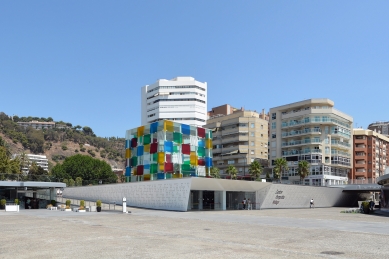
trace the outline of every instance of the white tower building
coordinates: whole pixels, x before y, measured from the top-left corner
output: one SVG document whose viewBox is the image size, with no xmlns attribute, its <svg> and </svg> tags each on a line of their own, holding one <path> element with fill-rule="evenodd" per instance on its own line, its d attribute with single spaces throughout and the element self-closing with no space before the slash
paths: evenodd
<svg viewBox="0 0 389 259">
<path fill-rule="evenodd" d="M 171 80 L 161 79 L 151 85 L 147 85 L 141 88 L 141 96 L 142 100 L 141 105 L 141 124 L 143 125 L 162 120 L 167 120 L 176 121 L 180 123 L 199 126 L 205 125 L 207 117 L 207 84 L 205 81 L 204 83 L 197 81 L 192 77 L 177 77 Z"/>
</svg>

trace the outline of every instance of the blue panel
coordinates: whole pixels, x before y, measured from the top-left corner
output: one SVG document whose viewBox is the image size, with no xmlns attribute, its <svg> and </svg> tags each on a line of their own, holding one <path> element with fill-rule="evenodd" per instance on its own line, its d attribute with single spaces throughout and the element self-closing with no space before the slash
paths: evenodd
<svg viewBox="0 0 389 259">
<path fill-rule="evenodd" d="M 155 123 L 150 124 L 150 133 L 156 133 L 158 129 L 158 122 L 153 122 Z"/>
<path fill-rule="evenodd" d="M 131 168 L 130 167 L 126 167 L 125 177 L 126 176 L 130 176 L 131 174 Z"/>
<path fill-rule="evenodd" d="M 181 133 L 183 134 L 190 135 L 190 127 L 189 125 L 181 124 L 181 131 L 182 131 Z"/>
<path fill-rule="evenodd" d="M 150 169 L 150 164 L 145 164 L 144 167 L 144 169 Z"/>
<path fill-rule="evenodd" d="M 126 149 L 130 148 L 130 144 L 131 140 L 126 140 L 125 143 L 125 149 Z"/>
<path fill-rule="evenodd" d="M 138 158 L 139 156 L 143 156 L 144 150 L 144 146 L 138 146 L 137 149 L 137 154 Z"/>
<path fill-rule="evenodd" d="M 199 147 L 203 147 L 204 149 L 205 145 L 205 140 L 204 139 L 200 139 L 198 142 L 198 145 Z"/>
<path fill-rule="evenodd" d="M 173 142 L 171 141 L 165 141 L 164 144 L 164 151 L 167 152 L 168 152 L 172 153 L 173 151 Z"/>
<path fill-rule="evenodd" d="M 157 173 L 157 179 L 165 179 L 165 174 L 163 173 Z"/>
<path fill-rule="evenodd" d="M 196 172 L 191 172 L 190 175 L 196 177 L 196 175 L 197 177 Z"/>
<path fill-rule="evenodd" d="M 212 158 L 208 157 L 205 157 L 205 166 L 208 167 L 212 167 Z"/>
</svg>

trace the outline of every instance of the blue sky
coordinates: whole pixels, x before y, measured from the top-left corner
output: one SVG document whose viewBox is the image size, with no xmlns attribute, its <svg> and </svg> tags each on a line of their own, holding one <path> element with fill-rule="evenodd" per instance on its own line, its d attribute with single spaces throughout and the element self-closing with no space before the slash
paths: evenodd
<svg viewBox="0 0 389 259">
<path fill-rule="evenodd" d="M 333 100 L 336 108 L 354 117 L 354 125 L 366 127 L 369 123 L 379 120 L 389 120 L 387 95 L 389 83 L 389 1 L 219 1 L 168 1 L 129 1 L 0 1 L 0 110 L 10 115 L 48 117 L 90 127 L 100 136 L 116 136 L 123 137 L 126 130 L 140 125 L 140 88 L 161 78 L 171 79 L 177 76 L 192 76 L 201 81 L 208 83 L 208 109 L 225 103 L 258 111 L 289 103 L 311 98 L 329 98 Z"/>
</svg>

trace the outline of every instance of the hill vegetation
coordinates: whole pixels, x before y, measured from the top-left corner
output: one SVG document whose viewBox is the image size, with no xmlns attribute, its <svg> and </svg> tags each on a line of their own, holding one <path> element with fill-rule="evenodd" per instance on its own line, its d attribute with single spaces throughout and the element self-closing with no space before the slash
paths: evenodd
<svg viewBox="0 0 389 259">
<path fill-rule="evenodd" d="M 10 116 L 0 111 L 0 135 L 7 144 L 11 153 L 23 153 L 42 154 L 46 155 L 49 160 L 49 169 L 59 162 L 64 160 L 68 157 L 78 154 L 82 154 L 102 160 L 115 167 L 123 168 L 124 156 L 124 138 L 111 137 L 105 138 L 96 136 L 92 129 L 87 126 L 83 127 L 79 125 L 73 126 L 70 122 L 55 121 L 50 117 L 46 118 L 40 117 L 26 117 Z M 43 122 L 55 122 L 57 127 L 50 129 L 35 129 L 31 127 L 25 127 L 21 126 L 16 122 L 29 122 L 33 120 Z"/>
</svg>

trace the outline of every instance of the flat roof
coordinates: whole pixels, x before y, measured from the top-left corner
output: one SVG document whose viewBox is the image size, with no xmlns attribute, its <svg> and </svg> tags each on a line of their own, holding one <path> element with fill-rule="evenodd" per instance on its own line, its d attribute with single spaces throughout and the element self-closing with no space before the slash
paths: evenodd
<svg viewBox="0 0 389 259">
<path fill-rule="evenodd" d="M 37 182 L 31 181 L 27 182 L 15 181 L 0 181 L 0 187 L 27 187 L 46 188 L 65 188 L 66 186 L 66 184 L 65 183 L 57 182 Z"/>
</svg>

